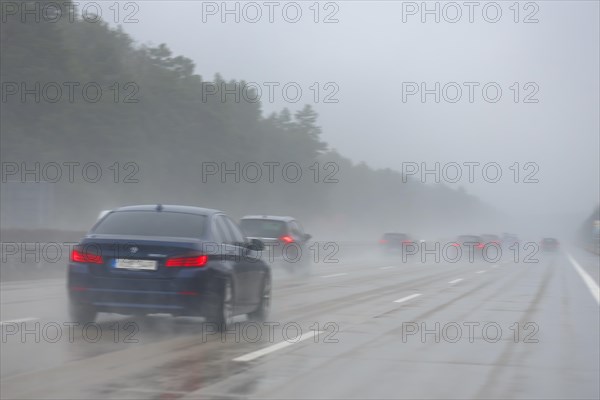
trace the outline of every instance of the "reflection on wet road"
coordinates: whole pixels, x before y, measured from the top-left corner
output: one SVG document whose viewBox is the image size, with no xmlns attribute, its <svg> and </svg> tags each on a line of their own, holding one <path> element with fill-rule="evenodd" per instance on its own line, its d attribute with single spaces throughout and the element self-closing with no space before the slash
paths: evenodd
<svg viewBox="0 0 600 400">
<path fill-rule="evenodd" d="M 68 325 L 64 280 L 2 283 L 2 398 L 294 398 L 446 398 L 450 395 L 456 398 L 599 398 L 599 306 L 592 292 L 598 288 L 598 257 L 576 249 L 569 252 L 543 255 L 538 263 L 498 263 L 426 264 L 376 259 L 315 266 L 309 278 L 295 278 L 276 271 L 274 276 L 273 307 L 269 321 L 262 323 L 250 322 L 241 317 L 228 331 L 220 333 L 201 319 L 153 315 L 141 319 L 102 313 L 97 323 L 84 328 Z M 573 259 L 597 287 L 584 280 Z"/>
</svg>

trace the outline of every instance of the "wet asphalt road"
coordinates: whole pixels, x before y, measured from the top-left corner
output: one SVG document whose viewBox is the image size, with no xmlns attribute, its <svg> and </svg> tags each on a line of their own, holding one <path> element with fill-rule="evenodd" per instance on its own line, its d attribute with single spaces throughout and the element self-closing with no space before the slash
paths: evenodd
<svg viewBox="0 0 600 400">
<path fill-rule="evenodd" d="M 2 283 L 1 290 L 2 349 L 0 393 L 2 398 L 150 398 L 154 399 L 237 398 L 600 398 L 599 304 L 597 298 L 599 257 L 575 248 L 553 254 L 539 254 L 539 263 L 504 261 L 497 263 L 403 263 L 400 259 L 375 257 L 315 266 L 309 279 L 295 278 L 277 270 L 274 276 L 273 305 L 269 324 L 249 323 L 242 316 L 227 334 L 216 333 L 200 319 L 155 315 L 144 319 L 105 314 L 85 332 L 76 327 L 69 333 L 64 279 Z M 587 285 L 579 270 L 589 275 Z"/>
</svg>

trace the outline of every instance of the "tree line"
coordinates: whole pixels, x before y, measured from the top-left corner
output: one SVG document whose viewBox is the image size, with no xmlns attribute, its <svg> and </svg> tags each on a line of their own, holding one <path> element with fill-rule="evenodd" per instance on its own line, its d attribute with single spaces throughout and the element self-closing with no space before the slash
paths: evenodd
<svg viewBox="0 0 600 400">
<path fill-rule="evenodd" d="M 294 112 L 286 109 L 264 116 L 260 102 L 247 100 L 251 94 L 238 101 L 222 101 L 221 96 L 206 96 L 206 85 L 246 85 L 243 80 L 225 80 L 220 74 L 208 80 L 198 73 L 192 59 L 173 54 L 165 43 L 154 47 L 139 45 L 119 27 L 114 29 L 104 22 L 91 23 L 77 18 L 73 21 L 63 18 L 52 24 L 7 14 L 3 6 L 0 41 L 1 49 L 2 114 L 0 118 L 2 162 L 32 167 L 36 162 L 55 178 L 56 162 L 61 166 L 63 178 L 53 184 L 52 225 L 63 227 L 87 228 L 101 209 L 136 203 L 188 204 L 223 209 L 238 217 L 249 213 L 290 214 L 306 220 L 305 224 L 327 229 L 358 230 L 365 228 L 406 231 L 418 226 L 432 227 L 477 220 L 497 213 L 492 208 L 465 192 L 442 185 L 425 185 L 410 179 L 406 183 L 400 172 L 389 169 L 374 169 L 363 163 L 355 163 L 334 150 L 322 140 L 317 111 L 308 104 Z M 88 175 L 100 166 L 103 178 L 94 183 L 90 176 L 79 177 L 77 170 L 73 183 L 66 180 L 66 163 L 79 163 L 78 169 L 91 162 L 97 164 Z M 303 177 L 295 181 L 299 167 Z M 16 172 L 9 178 L 21 179 Z M 274 175 L 269 179 L 270 167 Z"/>
</svg>

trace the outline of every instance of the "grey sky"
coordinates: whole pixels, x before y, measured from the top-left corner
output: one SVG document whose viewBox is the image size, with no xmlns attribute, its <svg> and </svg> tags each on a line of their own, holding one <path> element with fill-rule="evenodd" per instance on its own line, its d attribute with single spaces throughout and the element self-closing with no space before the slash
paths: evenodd
<svg viewBox="0 0 600 400">
<path fill-rule="evenodd" d="M 337 23 L 314 23 L 313 2 L 299 2 L 303 14 L 298 23 L 286 23 L 281 11 L 286 2 L 279 2 L 273 15 L 276 22 L 268 23 L 268 7 L 260 6 L 264 16 L 256 23 L 245 22 L 243 13 L 238 24 L 230 14 L 222 24 L 220 14 L 203 16 L 203 10 L 222 3 L 183 1 L 138 2 L 137 23 L 121 24 L 140 45 L 166 43 L 175 53 L 195 60 L 197 73 L 210 80 L 217 71 L 227 79 L 243 79 L 250 82 L 297 82 L 304 91 L 301 100 L 294 104 L 285 101 L 280 91 L 276 91 L 273 104 L 267 101 L 267 93 L 263 92 L 263 109 L 268 112 L 286 107 L 294 109 L 313 101 L 310 85 L 319 82 L 321 101 L 314 106 L 320 114 L 325 140 L 342 154 L 375 167 L 402 170 L 402 162 L 426 162 L 431 169 L 435 163 L 497 162 L 504 174 L 498 183 L 486 183 L 477 167 L 474 184 L 467 181 L 467 168 L 463 166 L 463 178 L 456 184 L 502 210 L 518 214 L 575 212 L 586 214 L 598 203 L 599 181 L 599 2 L 537 1 L 525 9 L 525 2 L 520 3 L 519 23 L 514 22 L 513 2 L 498 2 L 503 13 L 498 23 L 487 23 L 482 15 L 483 1 L 474 10 L 474 23 L 469 23 L 468 7 L 461 5 L 462 17 L 457 23 L 435 23 L 431 14 L 423 24 L 419 14 L 403 17 L 403 8 L 409 7 L 407 2 L 335 2 L 326 9 L 321 1 L 319 19 L 336 10 Z M 456 82 L 463 88 L 462 99 L 453 104 L 443 100 L 436 104 L 430 94 L 422 104 L 418 95 L 402 100 L 402 82 L 426 82 L 431 89 L 436 81 L 441 83 Z M 502 89 L 502 97 L 496 104 L 484 101 L 480 87 L 489 82 L 496 82 Z M 334 82 L 339 88 L 337 104 L 323 103 L 326 82 Z M 534 168 L 523 169 L 525 162 L 537 163 L 539 183 L 522 183 L 524 176 Z M 477 82 L 473 104 L 468 101 L 468 89 L 462 82 Z M 534 97 L 539 103 L 522 103 L 525 96 L 536 86 L 540 89 Z M 514 172 L 508 168 L 516 162 L 520 163 L 520 183 L 514 183 Z M 515 104 L 511 87 L 515 81 L 520 85 L 520 101 Z M 522 23 L 525 16 L 534 12 L 539 23 Z M 111 18 L 108 2 L 102 3 L 105 19 Z M 447 18 L 453 18 L 455 10 L 447 9 Z M 248 9 L 247 18 L 254 18 L 254 10 Z M 523 88 L 529 81 L 536 85 Z M 487 15 L 494 18 L 492 7 Z"/>
</svg>

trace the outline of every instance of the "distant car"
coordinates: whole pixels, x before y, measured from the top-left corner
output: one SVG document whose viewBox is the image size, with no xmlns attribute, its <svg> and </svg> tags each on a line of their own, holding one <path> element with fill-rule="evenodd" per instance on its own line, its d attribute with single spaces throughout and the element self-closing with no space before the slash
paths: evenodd
<svg viewBox="0 0 600 400">
<path fill-rule="evenodd" d="M 78 322 L 93 322 L 98 312 L 144 315 L 154 313 L 168 313 L 178 316 L 202 316 L 222 328 L 229 324 L 233 315 L 246 314 L 252 319 L 263 320 L 268 316 L 271 293 L 271 268 L 260 259 L 259 252 L 264 247 L 259 240 L 247 241 L 234 221 L 221 211 L 195 207 L 163 205 L 141 205 L 117 208 L 95 224 L 83 239 L 73 248 L 68 268 L 68 289 L 71 317 Z"/>
<path fill-rule="evenodd" d="M 304 232 L 302 225 L 295 218 L 288 216 L 256 215 L 249 215 L 243 217 L 240 221 L 240 226 L 245 236 L 251 239 L 257 239 L 264 243 L 266 253 L 263 258 L 267 258 L 269 262 L 287 267 L 293 272 L 299 272 L 303 274 L 308 274 L 309 270 L 311 255 L 307 246 L 308 241 L 312 236 Z"/>
<path fill-rule="evenodd" d="M 484 240 L 481 236 L 473 235 L 460 235 L 452 245 L 461 248 L 462 252 L 462 256 L 460 260 L 465 261 L 469 261 L 469 255 L 472 254 L 476 257 L 481 257 L 483 254 L 483 250 L 485 246 Z"/>
<path fill-rule="evenodd" d="M 559 242 L 557 239 L 553 238 L 543 238 L 540 243 L 540 247 L 542 251 L 553 252 L 558 250 L 559 248 Z"/>
<path fill-rule="evenodd" d="M 502 247 L 507 249 L 510 248 L 515 245 L 519 245 L 520 241 L 517 235 L 513 234 L 505 233 L 502 238 L 501 245 L 502 243 Z"/>
<path fill-rule="evenodd" d="M 380 246 L 382 251 L 385 255 L 402 254 L 405 252 L 404 254 L 414 254 L 415 251 L 418 250 L 419 245 L 419 241 L 415 241 L 411 236 L 405 233 L 385 233 L 379 241 Z"/>
<path fill-rule="evenodd" d="M 492 234 L 482 234 L 481 236 L 482 242 L 483 240 L 484 245 L 492 244 L 493 245 L 500 245 L 501 243 L 501 239 L 498 235 Z"/>
</svg>

